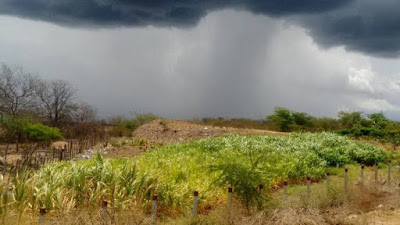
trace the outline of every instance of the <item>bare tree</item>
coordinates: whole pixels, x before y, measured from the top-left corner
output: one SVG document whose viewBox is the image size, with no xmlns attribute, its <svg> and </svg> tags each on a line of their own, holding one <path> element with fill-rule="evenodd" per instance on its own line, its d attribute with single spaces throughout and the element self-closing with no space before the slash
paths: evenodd
<svg viewBox="0 0 400 225">
<path fill-rule="evenodd" d="M 81 103 L 75 105 L 74 116 L 74 120 L 77 122 L 92 122 L 96 120 L 97 114 L 97 110 L 94 108 L 89 104 L 85 102 L 81 102 Z"/>
<path fill-rule="evenodd" d="M 39 78 L 28 73 L 24 73 L 21 67 L 18 66 L 12 67 L 2 64 L 0 71 L 0 110 L 4 112 L 13 116 L 19 116 L 24 113 L 31 112 L 36 105 L 37 101 L 35 90 L 39 82 Z"/>
<path fill-rule="evenodd" d="M 74 109 L 75 107 L 74 102 L 76 91 L 69 82 L 61 80 L 54 81 L 49 81 L 51 82 L 43 81 L 39 83 L 37 90 L 37 96 L 39 97 L 41 108 L 45 116 L 52 125 L 56 125 L 61 122 L 72 118 Z"/>
</svg>

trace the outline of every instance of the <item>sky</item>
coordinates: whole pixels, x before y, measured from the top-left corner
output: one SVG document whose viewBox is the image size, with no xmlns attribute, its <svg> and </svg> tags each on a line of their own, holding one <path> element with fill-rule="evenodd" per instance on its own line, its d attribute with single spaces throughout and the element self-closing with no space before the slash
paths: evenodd
<svg viewBox="0 0 400 225">
<path fill-rule="evenodd" d="M 79 91 L 79 97 L 96 107 L 101 117 L 149 112 L 170 118 L 233 117 L 264 118 L 278 106 L 319 116 L 336 116 L 338 111 L 384 112 L 391 119 L 400 120 L 400 14 L 400 1 L 394 0 L 272 0 L 268 1 L 254 0 L 84 0 L 0 0 L 0 63 L 22 66 L 25 71 L 34 73 L 46 79 L 61 79 L 70 81 Z"/>
</svg>

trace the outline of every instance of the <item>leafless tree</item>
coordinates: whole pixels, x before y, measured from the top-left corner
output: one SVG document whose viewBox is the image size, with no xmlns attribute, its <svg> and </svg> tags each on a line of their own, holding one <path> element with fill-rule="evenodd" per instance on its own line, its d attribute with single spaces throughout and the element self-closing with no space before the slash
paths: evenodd
<svg viewBox="0 0 400 225">
<path fill-rule="evenodd" d="M 60 80 L 56 80 L 54 81 L 42 81 L 38 86 L 37 91 L 37 95 L 40 101 L 40 105 L 44 115 L 52 125 L 56 125 L 61 122 L 72 118 L 74 109 L 75 107 L 74 103 L 76 91 L 70 83 L 66 81 Z"/>
<path fill-rule="evenodd" d="M 77 122 L 92 122 L 96 120 L 97 114 L 97 110 L 94 108 L 89 104 L 85 102 L 81 102 L 81 103 L 75 105 L 74 116 L 74 120 Z"/>
<path fill-rule="evenodd" d="M 12 67 L 5 64 L 1 64 L 0 75 L 0 110 L 10 115 L 15 116 L 20 116 L 21 114 L 26 113 L 33 110 L 36 105 L 37 101 L 35 90 L 39 82 L 39 78 L 28 73 L 24 73 L 21 67 L 17 66 Z"/>
</svg>

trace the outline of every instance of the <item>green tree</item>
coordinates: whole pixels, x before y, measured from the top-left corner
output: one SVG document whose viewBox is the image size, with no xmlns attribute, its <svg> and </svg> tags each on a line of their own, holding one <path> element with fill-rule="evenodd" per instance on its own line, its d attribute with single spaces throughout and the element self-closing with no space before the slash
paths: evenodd
<svg viewBox="0 0 400 225">
<path fill-rule="evenodd" d="M 310 115 L 306 113 L 302 112 L 294 112 L 293 110 L 292 114 L 295 124 L 301 126 L 308 127 L 312 126 L 312 121 L 313 117 Z"/>
<path fill-rule="evenodd" d="M 22 140 L 20 139 L 23 139 L 24 128 L 29 124 L 29 119 L 21 117 L 9 116 L 2 114 L 0 117 L 0 130 L 2 142 L 7 143 L 15 143 L 16 145 L 16 150 L 18 153 L 19 149 L 19 144 Z"/>
<path fill-rule="evenodd" d="M 388 126 L 390 121 L 387 119 L 383 113 L 384 112 L 379 112 L 381 113 L 374 113 L 369 115 L 368 117 L 372 122 L 374 127 L 380 130 L 384 130 Z"/>
<path fill-rule="evenodd" d="M 362 112 L 349 112 L 341 111 L 338 113 L 339 121 L 344 128 L 349 129 L 357 126 L 358 127 L 370 127 L 371 125 L 371 121 L 366 118 L 365 117 Z"/>
<path fill-rule="evenodd" d="M 279 126 L 280 131 L 285 131 L 283 132 L 290 131 L 290 126 L 294 123 L 294 119 L 292 114 L 290 110 L 286 108 L 278 107 L 276 107 L 274 111 L 274 114 L 267 116 L 267 119 L 271 121 L 278 126 Z"/>
</svg>

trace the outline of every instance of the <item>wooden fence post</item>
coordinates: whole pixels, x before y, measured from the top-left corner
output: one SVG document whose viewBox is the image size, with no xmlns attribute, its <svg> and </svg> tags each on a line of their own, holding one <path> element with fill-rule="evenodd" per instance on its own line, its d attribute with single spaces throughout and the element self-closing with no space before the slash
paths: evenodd
<svg viewBox="0 0 400 225">
<path fill-rule="evenodd" d="M 375 166 L 375 183 L 377 186 L 378 182 L 378 163 L 376 163 Z"/>
<path fill-rule="evenodd" d="M 329 191 L 330 187 L 330 173 L 328 172 L 326 173 L 326 177 L 327 181 L 326 179 L 327 190 Z"/>
<path fill-rule="evenodd" d="M 39 225 L 43 224 L 45 221 L 46 208 L 45 207 L 41 207 L 39 213 L 39 217 L 38 221 Z"/>
<path fill-rule="evenodd" d="M 229 187 L 228 189 L 228 193 L 227 208 L 227 215 L 229 221 L 230 218 L 230 214 L 232 202 L 232 187 Z"/>
<path fill-rule="evenodd" d="M 56 148 L 54 146 L 53 148 L 53 162 L 55 158 L 55 156 Z"/>
<path fill-rule="evenodd" d="M 155 194 L 153 195 L 152 210 L 152 214 L 153 212 L 152 219 L 152 224 L 154 225 L 156 224 L 157 216 L 157 194 Z"/>
<path fill-rule="evenodd" d="M 287 191 L 288 186 L 288 182 L 286 181 L 285 180 L 283 186 L 284 184 L 284 196 L 285 202 L 288 198 L 288 189 Z"/>
<path fill-rule="evenodd" d="M 388 184 L 392 183 L 391 182 L 391 169 L 392 165 L 391 161 L 389 161 L 388 166 Z"/>
<path fill-rule="evenodd" d="M 196 217 L 197 216 L 198 202 L 198 196 L 199 192 L 198 191 L 194 191 L 193 207 L 192 213 L 193 217 Z"/>
<path fill-rule="evenodd" d="M 346 194 L 348 191 L 348 168 L 345 168 L 344 183 L 344 187 Z"/>
<path fill-rule="evenodd" d="M 360 180 L 361 184 L 364 184 L 364 164 L 362 164 L 361 167 L 360 176 Z"/>
<path fill-rule="evenodd" d="M 107 209 L 108 205 L 108 201 L 104 200 L 102 201 L 101 216 L 101 220 L 102 224 L 107 224 L 107 220 L 108 214 Z"/>
<path fill-rule="evenodd" d="M 18 172 L 19 169 L 21 160 L 19 159 L 17 159 L 16 164 L 16 169 Z"/>
<path fill-rule="evenodd" d="M 65 157 L 65 151 L 66 150 L 62 149 L 60 151 L 60 163 Z"/>
<path fill-rule="evenodd" d="M 307 197 L 310 198 L 311 192 L 310 188 L 311 180 L 310 176 L 307 176 Z"/>
</svg>

